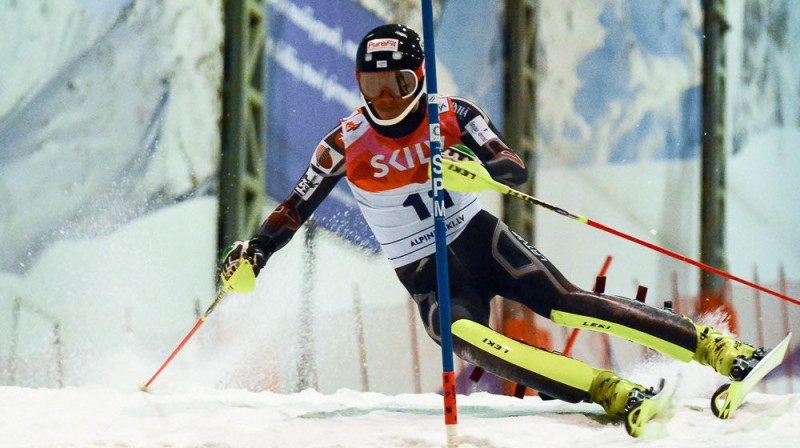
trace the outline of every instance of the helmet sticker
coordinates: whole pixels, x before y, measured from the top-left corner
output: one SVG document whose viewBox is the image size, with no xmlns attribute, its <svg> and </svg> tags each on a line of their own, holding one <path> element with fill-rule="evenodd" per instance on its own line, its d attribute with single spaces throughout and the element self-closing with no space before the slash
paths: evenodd
<svg viewBox="0 0 800 448">
<path fill-rule="evenodd" d="M 399 47 L 399 40 L 390 38 L 383 38 L 381 39 L 376 39 L 370 40 L 367 44 L 366 52 L 370 53 L 378 51 L 398 51 Z"/>
</svg>

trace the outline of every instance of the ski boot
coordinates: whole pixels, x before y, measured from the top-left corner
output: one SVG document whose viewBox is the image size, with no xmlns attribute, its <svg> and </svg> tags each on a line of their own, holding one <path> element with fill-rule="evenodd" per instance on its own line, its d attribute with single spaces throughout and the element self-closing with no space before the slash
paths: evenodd
<svg viewBox="0 0 800 448">
<path fill-rule="evenodd" d="M 612 371 L 607 370 L 603 370 L 598 372 L 593 381 L 589 391 L 591 402 L 601 405 L 609 415 L 620 415 L 624 414 L 648 397 L 648 390 L 642 386 L 627 380 L 621 378 Z"/>
<path fill-rule="evenodd" d="M 609 415 L 620 415 L 624 417 L 626 431 L 633 437 L 640 437 L 648 423 L 656 416 L 670 405 L 674 385 L 668 387 L 665 381 L 661 380 L 658 389 L 652 388 L 647 389 L 635 383 L 621 378 L 611 371 L 604 370 L 597 372 L 590 388 L 590 400 L 595 403 L 600 404 Z"/>
<path fill-rule="evenodd" d="M 708 326 L 697 326 L 698 336 L 698 343 L 693 359 L 701 364 L 710 366 L 719 373 L 735 381 L 741 381 L 767 353 L 763 348 L 756 350 L 753 346 L 740 342 L 717 331 Z"/>
</svg>

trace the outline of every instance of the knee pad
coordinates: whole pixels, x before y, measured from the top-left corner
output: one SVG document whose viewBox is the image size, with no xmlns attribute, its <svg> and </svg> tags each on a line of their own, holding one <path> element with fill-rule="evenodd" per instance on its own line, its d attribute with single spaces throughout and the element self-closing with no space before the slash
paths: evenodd
<svg viewBox="0 0 800 448">
<path fill-rule="evenodd" d="M 579 290 L 567 280 L 549 260 L 548 258 L 502 222 L 498 222 L 495 228 L 492 241 L 492 255 L 496 263 L 502 270 L 495 285 L 495 292 L 507 298 L 523 304 L 538 314 L 545 316 L 549 316 L 554 304 L 571 292 Z"/>
<path fill-rule="evenodd" d="M 438 316 L 438 303 L 436 302 L 435 293 L 431 292 L 426 294 L 416 294 L 411 297 L 417 305 L 419 313 L 423 326 L 430 337 L 439 344 L 441 342 L 440 338 Z"/>
<path fill-rule="evenodd" d="M 505 270 L 510 275 L 514 278 L 519 278 L 536 271 L 545 270 L 542 264 L 549 261 L 544 255 L 521 237 L 515 233 L 502 221 L 498 221 L 493 235 L 492 244 L 492 254 L 494 258 Z"/>
<path fill-rule="evenodd" d="M 439 319 L 439 308 L 436 293 L 432 292 L 425 294 L 418 294 L 411 297 L 417 303 L 421 319 L 424 327 L 428 335 L 437 343 L 441 343 L 441 337 Z M 488 326 L 489 318 L 489 309 L 488 304 L 483 305 L 477 301 L 464 299 L 459 297 L 451 297 L 451 321 L 454 322 L 463 319 L 479 322 Z"/>
</svg>

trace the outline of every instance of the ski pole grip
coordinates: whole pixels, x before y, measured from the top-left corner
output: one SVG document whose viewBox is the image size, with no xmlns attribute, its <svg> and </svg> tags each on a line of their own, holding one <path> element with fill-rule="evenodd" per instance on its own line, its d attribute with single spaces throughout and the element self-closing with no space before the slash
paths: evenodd
<svg viewBox="0 0 800 448">
<path fill-rule="evenodd" d="M 228 278 L 221 274 L 220 276 L 224 289 L 234 292 L 241 293 L 247 293 L 252 292 L 255 288 L 255 282 L 256 276 L 252 265 L 249 260 L 243 258 L 233 274 Z"/>
</svg>

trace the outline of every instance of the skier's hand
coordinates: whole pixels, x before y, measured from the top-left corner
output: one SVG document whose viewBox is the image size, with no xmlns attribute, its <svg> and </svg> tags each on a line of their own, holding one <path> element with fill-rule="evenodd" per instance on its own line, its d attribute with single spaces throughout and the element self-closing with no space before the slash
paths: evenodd
<svg viewBox="0 0 800 448">
<path fill-rule="evenodd" d="M 259 271 L 265 266 L 268 259 L 272 253 L 264 249 L 262 241 L 257 237 L 247 241 L 237 241 L 231 245 L 223 259 L 221 265 L 221 273 L 226 279 L 230 279 L 233 274 L 239 266 L 242 260 L 246 259 L 252 264 L 254 273 L 258 275 Z"/>
<path fill-rule="evenodd" d="M 473 161 L 481 163 L 481 162 L 475 153 L 469 148 L 464 145 L 460 144 L 456 144 L 443 149 L 441 152 L 443 158 L 455 161 Z"/>
</svg>

